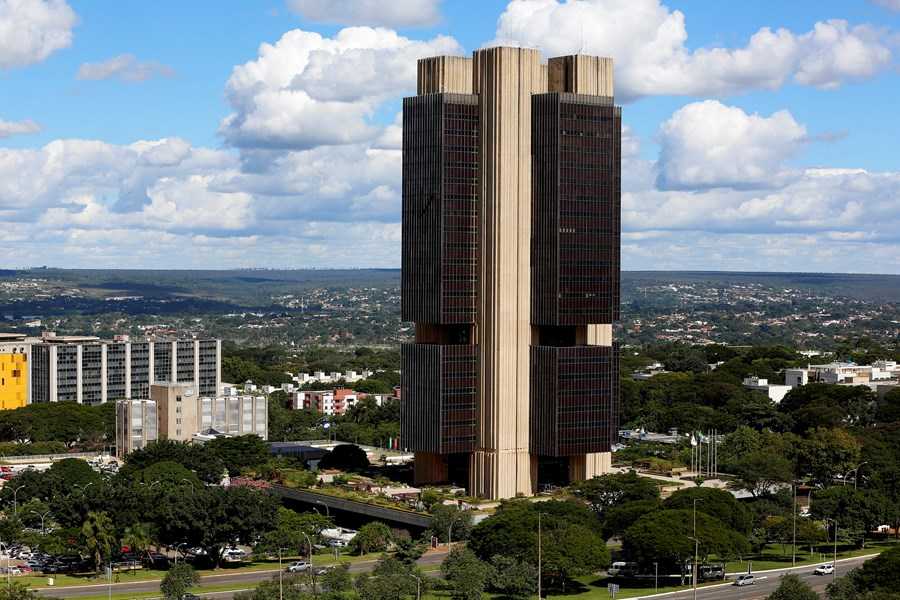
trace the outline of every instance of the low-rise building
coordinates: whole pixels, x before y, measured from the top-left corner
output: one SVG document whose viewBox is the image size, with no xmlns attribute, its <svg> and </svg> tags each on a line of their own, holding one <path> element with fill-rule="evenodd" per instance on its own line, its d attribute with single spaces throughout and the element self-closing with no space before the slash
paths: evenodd
<svg viewBox="0 0 900 600">
<path fill-rule="evenodd" d="M 752 376 L 743 380 L 743 384 L 746 388 L 764 393 L 776 404 L 780 403 L 787 394 L 793 387 L 789 385 L 770 384 L 767 379 Z"/>
<path fill-rule="evenodd" d="M 297 392 L 292 396 L 292 404 L 295 409 L 302 410 L 311 410 L 329 416 L 345 414 L 349 409 L 356 405 L 360 398 L 360 394 L 351 389 L 345 388 L 340 388 L 332 390 L 328 390 Z"/>
<path fill-rule="evenodd" d="M 116 402 L 116 449 L 118 457 L 123 457 L 131 452 L 145 447 L 150 443 L 158 439 L 158 415 L 156 402 L 149 400 L 121 400 Z"/>
</svg>

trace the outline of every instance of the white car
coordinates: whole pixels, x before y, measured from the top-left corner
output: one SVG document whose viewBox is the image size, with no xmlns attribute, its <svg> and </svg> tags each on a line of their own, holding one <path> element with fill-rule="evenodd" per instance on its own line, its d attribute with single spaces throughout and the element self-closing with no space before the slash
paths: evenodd
<svg viewBox="0 0 900 600">
<path fill-rule="evenodd" d="M 833 564 L 830 563 L 828 564 L 821 565 L 815 568 L 814 573 L 816 575 L 829 575 L 834 573 L 835 569 Z"/>
<path fill-rule="evenodd" d="M 304 572 L 310 569 L 310 564 L 306 561 L 297 561 L 287 567 L 286 571 L 292 573 Z"/>
<path fill-rule="evenodd" d="M 751 574 L 743 574 L 738 576 L 734 583 L 734 585 L 738 586 L 742 586 L 751 585 L 755 584 L 755 577 Z"/>
</svg>

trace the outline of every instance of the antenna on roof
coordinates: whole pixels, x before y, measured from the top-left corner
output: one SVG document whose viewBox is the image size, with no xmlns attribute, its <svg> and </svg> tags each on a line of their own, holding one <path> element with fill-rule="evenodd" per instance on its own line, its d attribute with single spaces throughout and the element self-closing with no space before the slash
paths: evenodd
<svg viewBox="0 0 900 600">
<path fill-rule="evenodd" d="M 580 45 L 579 49 L 577 53 L 579 55 L 583 54 L 584 48 L 584 44 L 585 40 L 584 35 L 584 24 L 583 22 L 579 25 L 581 25 L 581 32 Z"/>
</svg>

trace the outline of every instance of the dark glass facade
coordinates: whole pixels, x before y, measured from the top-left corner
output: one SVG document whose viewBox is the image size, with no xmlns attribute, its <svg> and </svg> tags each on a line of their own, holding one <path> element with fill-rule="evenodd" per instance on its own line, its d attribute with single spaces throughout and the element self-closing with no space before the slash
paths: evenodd
<svg viewBox="0 0 900 600">
<path fill-rule="evenodd" d="M 479 108 L 477 96 L 442 93 L 406 98 L 403 105 L 402 224 L 402 316 L 405 321 L 440 324 L 462 324 L 475 322 L 478 231 Z"/>
<path fill-rule="evenodd" d="M 544 456 L 560 457 L 600 452 L 609 452 L 616 436 L 618 387 L 618 346 L 571 346 L 565 347 L 531 346 L 530 437 L 531 453 Z"/>
<path fill-rule="evenodd" d="M 404 344 L 402 350 L 401 431 L 403 432 L 402 446 L 414 451 L 444 454 L 474 451 L 476 427 L 476 393 L 478 373 L 478 346 L 469 345 Z"/>
<path fill-rule="evenodd" d="M 612 97 L 549 93 L 532 96 L 532 155 L 533 159 L 532 210 L 532 322 L 541 325 L 582 325 L 596 323 L 611 323 L 619 318 L 620 222 L 621 188 L 621 108 L 614 106 Z"/>
</svg>

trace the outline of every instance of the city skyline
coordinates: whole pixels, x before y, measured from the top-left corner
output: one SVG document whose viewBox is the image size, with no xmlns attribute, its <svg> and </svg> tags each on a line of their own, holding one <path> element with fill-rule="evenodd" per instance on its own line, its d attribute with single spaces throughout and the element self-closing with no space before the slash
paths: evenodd
<svg viewBox="0 0 900 600">
<path fill-rule="evenodd" d="M 0 42 L 0 176 L 0 238 L 6 247 L 4 266 L 211 268 L 244 267 L 400 267 L 400 98 L 415 92 L 415 70 L 394 67 L 433 54 L 465 54 L 496 43 L 534 47 L 546 58 L 580 51 L 616 58 L 619 98 L 626 106 L 623 157 L 623 268 L 900 273 L 897 200 L 900 193 L 900 159 L 890 150 L 900 131 L 890 105 L 898 90 L 896 57 L 900 19 L 897 2 L 807 2 L 716 8 L 695 1 L 485 2 L 404 1 L 377 12 L 366 1 L 229 3 L 212 15 L 206 4 L 100 7 L 77 1 L 0 0 L 0 31 L 22 31 L 13 44 Z"/>
</svg>

